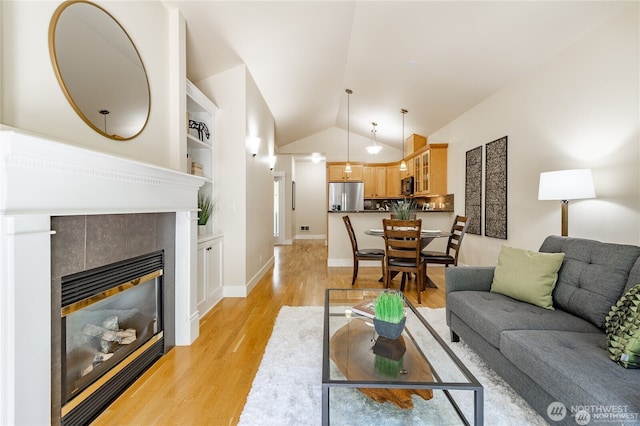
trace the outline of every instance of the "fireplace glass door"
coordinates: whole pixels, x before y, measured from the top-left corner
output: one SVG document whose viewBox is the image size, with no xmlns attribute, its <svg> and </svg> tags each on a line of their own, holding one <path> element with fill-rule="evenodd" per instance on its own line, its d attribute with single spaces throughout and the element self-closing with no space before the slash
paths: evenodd
<svg viewBox="0 0 640 426">
<path fill-rule="evenodd" d="M 62 401 L 63 405 L 94 383 L 100 386 L 101 377 L 117 366 L 130 361 L 131 355 L 153 337 L 162 331 L 161 308 L 162 300 L 162 269 L 150 272 L 142 271 L 143 275 L 124 281 L 122 277 L 110 278 L 109 275 L 120 269 L 122 265 L 96 271 L 100 275 L 88 279 L 83 276 L 84 286 L 90 286 L 104 279 L 99 276 L 107 276 L 107 281 L 113 281 L 113 286 L 103 284 L 89 296 L 70 304 L 62 309 L 63 369 Z M 63 278 L 63 295 L 65 286 Z"/>
</svg>

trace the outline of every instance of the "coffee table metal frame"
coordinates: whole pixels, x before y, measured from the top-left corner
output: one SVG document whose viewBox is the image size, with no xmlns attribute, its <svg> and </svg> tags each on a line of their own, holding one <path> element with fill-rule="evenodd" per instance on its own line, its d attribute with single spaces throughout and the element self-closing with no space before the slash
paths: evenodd
<svg viewBox="0 0 640 426">
<path fill-rule="evenodd" d="M 454 390 L 468 390 L 474 392 L 474 425 L 483 425 L 483 387 L 463 363 L 453 352 L 438 334 L 409 301 L 405 299 L 406 305 L 448 355 L 459 371 L 466 378 L 468 382 L 442 382 L 436 370 L 432 368 L 432 372 L 435 380 L 431 382 L 404 382 L 389 380 L 332 380 L 330 374 L 330 366 L 331 362 L 330 353 L 330 317 L 346 316 L 344 312 L 331 312 L 331 292 L 357 292 L 373 294 L 385 291 L 381 289 L 335 289 L 326 289 L 325 296 L 323 344 L 322 395 L 322 425 L 330 425 L 329 417 L 330 411 L 329 395 L 330 389 L 335 387 L 358 388 L 378 388 L 423 389 L 442 390 L 463 423 L 469 425 L 469 421 L 461 410 L 449 391 Z M 357 298 L 345 298 L 345 304 L 350 300 L 357 300 Z M 422 352 L 417 342 L 415 342 L 416 346 Z M 427 362 L 431 363 L 425 355 Z"/>
</svg>

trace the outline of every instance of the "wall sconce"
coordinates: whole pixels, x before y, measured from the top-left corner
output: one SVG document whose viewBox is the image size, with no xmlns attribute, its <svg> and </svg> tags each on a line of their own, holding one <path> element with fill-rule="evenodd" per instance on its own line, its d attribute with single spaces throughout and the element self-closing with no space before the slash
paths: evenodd
<svg viewBox="0 0 640 426">
<path fill-rule="evenodd" d="M 251 136 L 247 138 L 247 140 L 250 151 L 253 157 L 256 157 L 259 151 L 260 143 L 260 138 L 253 136 Z"/>
<path fill-rule="evenodd" d="M 539 189 L 538 200 L 561 200 L 561 228 L 562 236 L 568 236 L 568 204 L 569 200 L 580 199 L 595 198 L 595 192 L 591 169 L 576 169 L 572 170 L 565 170 L 540 173 Z"/>
<path fill-rule="evenodd" d="M 269 157 L 269 164 L 270 170 L 273 170 L 276 162 L 276 156 L 273 155 Z"/>
</svg>

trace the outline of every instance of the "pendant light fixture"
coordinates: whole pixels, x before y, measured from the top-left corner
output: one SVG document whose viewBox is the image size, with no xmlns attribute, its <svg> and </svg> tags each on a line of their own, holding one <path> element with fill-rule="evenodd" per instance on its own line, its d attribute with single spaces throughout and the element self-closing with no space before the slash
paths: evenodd
<svg viewBox="0 0 640 426">
<path fill-rule="evenodd" d="M 405 141 L 404 134 L 404 123 L 405 119 L 404 118 L 406 114 L 408 111 L 405 109 L 401 109 L 401 113 L 403 114 L 402 125 L 402 154 L 403 158 L 400 164 L 400 171 L 405 171 L 407 170 L 407 166 L 405 161 L 404 160 L 404 155 L 405 149 L 404 145 Z"/>
<path fill-rule="evenodd" d="M 376 132 L 377 132 L 376 128 L 377 124 L 378 123 L 372 122 L 373 128 L 371 131 L 371 138 L 372 144 L 366 147 L 367 150 L 370 155 L 375 155 L 381 151 L 382 147 L 382 146 L 377 145 L 376 136 Z"/>
<path fill-rule="evenodd" d="M 348 146 L 347 151 L 347 162 L 345 168 L 345 173 L 349 175 L 352 171 L 349 161 L 350 155 L 349 157 L 350 151 L 350 139 L 349 141 L 350 133 L 350 121 L 349 123 L 350 115 L 350 103 L 349 105 L 350 95 L 353 93 L 351 89 L 346 89 L 345 91 L 347 94 L 347 142 Z"/>
</svg>

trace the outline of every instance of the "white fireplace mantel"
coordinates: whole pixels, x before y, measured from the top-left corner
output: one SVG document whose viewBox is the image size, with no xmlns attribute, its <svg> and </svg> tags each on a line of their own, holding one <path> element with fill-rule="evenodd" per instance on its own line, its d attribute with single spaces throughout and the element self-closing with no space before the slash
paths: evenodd
<svg viewBox="0 0 640 426">
<path fill-rule="evenodd" d="M 2 125 L 0 135 L 0 424 L 51 424 L 51 233 L 51 216 L 167 212 L 176 212 L 175 282 L 176 294 L 175 332 L 177 345 L 189 345 L 198 337 L 199 317 L 196 304 L 197 240 L 196 230 L 197 212 L 197 191 L 205 180 L 199 177 L 81 148 Z"/>
</svg>

